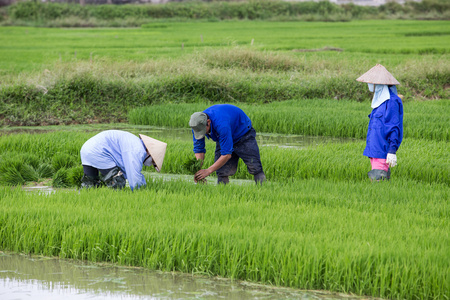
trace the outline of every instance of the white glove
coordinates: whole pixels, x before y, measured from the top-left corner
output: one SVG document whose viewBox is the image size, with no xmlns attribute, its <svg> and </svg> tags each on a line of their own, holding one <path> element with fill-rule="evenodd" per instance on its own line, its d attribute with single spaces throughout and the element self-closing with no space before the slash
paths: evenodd
<svg viewBox="0 0 450 300">
<path fill-rule="evenodd" d="M 395 167 L 397 164 L 397 159 L 396 154 L 388 153 L 386 159 L 386 163 L 391 167 Z"/>
</svg>

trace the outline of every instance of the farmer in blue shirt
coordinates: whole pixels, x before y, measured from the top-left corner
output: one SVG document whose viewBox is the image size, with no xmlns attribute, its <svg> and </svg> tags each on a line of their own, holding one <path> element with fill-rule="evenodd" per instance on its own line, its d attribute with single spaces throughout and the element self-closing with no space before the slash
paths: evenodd
<svg viewBox="0 0 450 300">
<path fill-rule="evenodd" d="M 356 80 L 358 81 L 368 83 L 369 90 L 374 93 L 372 100 L 371 106 L 373 110 L 369 116 L 369 123 L 365 149 L 363 155 L 370 158 L 372 169 L 368 174 L 369 178 L 377 181 L 386 179 L 390 179 L 391 168 L 397 165 L 397 158 L 396 153 L 400 146 L 403 136 L 403 105 L 401 99 L 397 94 L 396 86 L 400 83 L 388 72 L 384 66 L 378 64 Z"/>
<path fill-rule="evenodd" d="M 162 166 L 165 154 L 167 144 L 149 137 L 142 134 L 138 137 L 131 133 L 118 130 L 108 130 L 100 133 L 89 139 L 82 147 L 80 152 L 84 173 L 82 180 L 82 187 L 86 188 L 100 186 L 99 175 L 100 171 L 103 180 L 107 186 L 120 189 L 124 187 L 127 179 L 132 190 L 140 187 L 146 185 L 146 180 L 141 172 L 143 165 L 152 166 L 159 172 Z"/>
<path fill-rule="evenodd" d="M 193 132 L 194 152 L 197 159 L 204 160 L 205 154 L 205 136 L 210 139 L 216 142 L 215 159 L 214 164 L 207 168 L 199 171 L 194 175 L 195 181 L 199 181 L 205 178 L 214 172 L 218 175 L 218 183 L 228 184 L 229 180 L 229 176 L 236 174 L 239 157 L 244 161 L 250 174 L 254 175 L 254 179 L 256 183 L 261 183 L 266 180 L 261 163 L 259 148 L 256 139 L 256 133 L 248 116 L 239 108 L 233 105 L 227 104 L 218 104 L 210 107 L 203 111 L 192 114 L 189 124 Z"/>
</svg>

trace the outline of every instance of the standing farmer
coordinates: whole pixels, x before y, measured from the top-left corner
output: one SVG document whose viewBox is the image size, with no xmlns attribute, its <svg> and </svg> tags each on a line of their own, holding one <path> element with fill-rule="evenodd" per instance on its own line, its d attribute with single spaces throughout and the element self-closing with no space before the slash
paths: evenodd
<svg viewBox="0 0 450 300">
<path fill-rule="evenodd" d="M 210 107 L 203 111 L 192 114 L 189 124 L 193 132 L 194 152 L 197 159 L 204 160 L 205 154 L 205 136 L 216 142 L 215 159 L 214 164 L 207 168 L 199 171 L 194 175 L 195 181 L 200 181 L 216 171 L 218 178 L 218 183 L 229 184 L 229 176 L 236 174 L 239 157 L 244 161 L 250 174 L 254 175 L 254 179 L 256 183 L 262 183 L 266 178 L 262 167 L 259 150 L 256 139 L 256 134 L 255 130 L 252 126 L 250 118 L 239 108 L 233 105 L 227 104 L 218 104 Z"/>
<path fill-rule="evenodd" d="M 396 87 L 399 83 L 387 70 L 384 66 L 378 64 L 358 78 L 357 81 L 368 83 L 369 90 L 374 93 L 372 100 L 371 106 L 373 110 L 369 116 L 370 120 L 369 123 L 365 149 L 363 155 L 370 158 L 372 169 L 368 174 L 371 180 L 379 180 L 390 179 L 390 167 L 397 166 L 397 160 L 396 153 L 402 141 L 403 135 L 403 105 L 401 100 L 397 93 Z"/>
<path fill-rule="evenodd" d="M 125 187 L 127 178 L 131 189 L 146 185 L 145 177 L 141 172 L 143 165 L 148 166 L 154 166 L 158 173 L 162 166 L 166 150 L 167 144 L 144 135 L 140 134 L 138 137 L 131 133 L 118 130 L 110 130 L 99 133 L 85 142 L 80 151 L 84 174 L 82 181 L 82 187 L 86 188 L 99 186 L 99 172 L 101 173 L 102 179 L 108 187 L 116 188 L 120 189 Z"/>
</svg>

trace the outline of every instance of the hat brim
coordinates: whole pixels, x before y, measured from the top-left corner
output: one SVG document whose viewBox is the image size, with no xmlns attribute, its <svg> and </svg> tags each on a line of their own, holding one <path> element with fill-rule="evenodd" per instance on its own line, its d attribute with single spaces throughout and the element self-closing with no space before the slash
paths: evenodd
<svg viewBox="0 0 450 300">
<path fill-rule="evenodd" d="M 400 84 L 397 79 L 395 79 L 393 75 L 383 66 L 379 64 L 378 64 L 365 73 L 355 80 L 361 82 L 375 84 L 380 85 L 378 84 L 387 85 L 398 85 Z"/>
<path fill-rule="evenodd" d="M 193 131 L 195 139 L 199 140 L 200 139 L 204 138 L 206 134 L 206 127 L 205 125 L 204 129 L 195 131 L 194 129 Z"/>
<path fill-rule="evenodd" d="M 139 134 L 139 136 L 143 142 L 147 150 L 151 156 L 153 161 L 156 164 L 155 169 L 159 172 L 161 170 L 166 152 L 167 144 L 158 140 L 149 137 L 145 135 Z"/>
</svg>

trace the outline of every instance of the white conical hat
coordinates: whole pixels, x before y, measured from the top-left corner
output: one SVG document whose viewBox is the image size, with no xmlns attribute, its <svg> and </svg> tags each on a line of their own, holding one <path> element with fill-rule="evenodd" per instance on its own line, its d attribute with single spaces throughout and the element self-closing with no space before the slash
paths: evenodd
<svg viewBox="0 0 450 300">
<path fill-rule="evenodd" d="M 386 68 L 380 64 L 378 64 L 372 68 L 357 79 L 355 80 L 362 82 L 374 84 L 393 85 L 399 85 L 400 83 L 394 78 L 392 74 L 388 72 Z"/>
<path fill-rule="evenodd" d="M 149 153 L 151 156 L 157 167 L 156 169 L 159 173 L 160 172 L 164 159 L 167 146 L 167 144 L 158 140 L 152 138 L 145 135 L 139 134 L 139 136 L 142 140 Z"/>
</svg>

